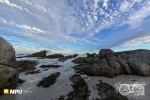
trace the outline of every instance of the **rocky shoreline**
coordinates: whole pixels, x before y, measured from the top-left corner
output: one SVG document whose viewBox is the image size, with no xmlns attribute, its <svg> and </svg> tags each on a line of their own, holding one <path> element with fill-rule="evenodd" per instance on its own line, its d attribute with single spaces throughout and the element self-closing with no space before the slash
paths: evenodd
<svg viewBox="0 0 150 100">
<path fill-rule="evenodd" d="M 70 74 L 68 81 L 69 81 L 73 84 L 69 84 L 65 83 L 67 88 L 68 85 L 72 87 L 73 90 L 68 93 L 65 95 L 61 95 L 54 100 L 88 100 L 91 94 L 91 89 L 90 91 L 87 81 L 81 76 L 83 75 L 87 75 L 88 77 L 93 76 L 98 76 L 96 77 L 104 76 L 109 78 L 113 78 L 123 74 L 126 75 L 136 75 L 144 77 L 149 77 L 150 75 L 150 50 L 144 50 L 142 49 L 130 51 L 116 52 L 115 52 L 110 49 L 100 49 L 99 54 L 93 53 L 95 54 L 89 54 L 88 52 L 86 57 L 78 57 L 78 54 L 71 55 L 67 56 L 61 55 L 63 54 L 46 55 L 47 51 L 42 51 L 35 53 L 32 54 L 28 56 L 20 57 L 17 59 L 22 59 L 25 57 L 36 57 L 37 60 L 40 56 L 40 60 L 50 59 L 54 59 L 56 60 L 61 63 L 61 64 L 66 63 L 66 65 L 54 64 L 46 64 L 42 63 L 41 66 L 38 61 L 32 60 L 33 61 L 28 60 L 24 60 L 16 61 L 15 52 L 12 46 L 6 41 L 2 38 L 0 36 L 0 50 L 1 48 L 0 57 L 0 82 L 1 80 L 0 87 L 0 95 L 3 95 L 3 89 L 7 88 L 8 89 L 13 89 L 18 88 L 17 86 L 25 85 L 28 81 L 28 83 L 32 83 L 32 81 L 28 80 L 23 80 L 19 78 L 19 75 L 23 75 L 24 72 L 27 77 L 32 75 L 39 75 L 45 76 L 45 77 L 33 80 L 37 83 L 36 84 L 32 84 L 32 86 L 36 86 L 37 89 L 41 89 L 45 88 L 49 89 L 54 85 L 55 85 L 61 76 L 65 73 L 69 73 L 68 68 L 67 70 L 65 69 L 63 73 L 61 72 L 63 68 L 67 65 L 70 66 L 66 62 L 70 60 L 71 63 L 75 63 L 77 65 L 70 67 L 71 71 L 72 69 L 76 70 Z M 99 82 L 96 86 L 96 88 L 94 87 L 98 92 L 99 98 L 93 99 L 96 100 L 128 100 L 128 98 L 122 95 L 113 87 L 108 84 L 101 81 L 99 81 Z M 52 73 L 48 72 L 52 70 L 56 71 Z M 44 70 L 46 74 L 43 74 Z"/>
<path fill-rule="evenodd" d="M 85 74 L 91 76 L 104 76 L 112 78 L 117 76 L 120 75 L 124 74 L 129 75 L 136 75 L 145 76 L 150 76 L 150 66 L 149 62 L 150 58 L 150 50 L 136 50 L 132 51 L 118 52 L 114 52 L 110 49 L 101 49 L 98 55 L 96 55 L 94 54 L 95 57 L 81 57 L 71 61 L 80 65 L 74 66 L 74 68 L 77 73 Z"/>
</svg>

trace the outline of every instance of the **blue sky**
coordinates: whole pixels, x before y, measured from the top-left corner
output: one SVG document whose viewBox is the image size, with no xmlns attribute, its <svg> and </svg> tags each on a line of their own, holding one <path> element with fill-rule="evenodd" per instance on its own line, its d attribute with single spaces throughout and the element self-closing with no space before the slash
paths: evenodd
<svg viewBox="0 0 150 100">
<path fill-rule="evenodd" d="M 136 49 L 150 49 L 150 0 L 0 0 L 0 35 L 12 44 L 15 49 L 17 53 L 29 53 L 36 52 L 42 50 L 48 50 L 52 53 L 62 53 L 67 54 L 78 53 L 95 52 L 97 53 L 100 49 L 105 48 L 110 48 L 115 51 L 131 50 Z"/>
</svg>

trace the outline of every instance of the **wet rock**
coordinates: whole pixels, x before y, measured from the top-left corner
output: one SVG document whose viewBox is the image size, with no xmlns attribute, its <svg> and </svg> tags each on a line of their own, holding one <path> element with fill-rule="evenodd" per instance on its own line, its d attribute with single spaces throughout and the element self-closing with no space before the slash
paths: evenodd
<svg viewBox="0 0 150 100">
<path fill-rule="evenodd" d="M 43 57 L 39 57 L 41 58 L 36 58 L 39 59 L 46 59 Z"/>
<path fill-rule="evenodd" d="M 40 87 L 40 86 L 46 88 L 54 84 L 59 76 L 60 74 L 60 72 L 55 72 L 57 73 L 54 73 L 49 76 L 42 79 L 37 86 Z"/>
<path fill-rule="evenodd" d="M 25 82 L 26 81 L 19 78 L 18 81 L 19 84 L 21 84 Z"/>
<path fill-rule="evenodd" d="M 63 66 L 57 65 L 42 65 L 39 67 L 44 68 L 58 68 Z"/>
<path fill-rule="evenodd" d="M 36 71 L 32 71 L 26 72 L 25 76 L 26 75 L 31 74 L 37 74 L 42 72 L 39 70 L 34 70 Z"/>
<path fill-rule="evenodd" d="M 128 98 L 122 95 L 116 90 L 111 86 L 109 84 L 103 83 L 101 80 L 100 82 L 97 86 L 97 88 L 99 92 L 99 94 L 101 98 L 98 100 L 128 100 Z"/>
<path fill-rule="evenodd" d="M 42 50 L 44 51 L 37 52 L 27 56 L 25 57 L 46 57 L 47 50 L 46 52 L 46 50 Z"/>
<path fill-rule="evenodd" d="M 7 88 L 8 89 L 13 89 L 17 87 L 19 72 L 18 74 L 18 69 L 16 69 L 17 65 L 16 62 L 15 51 L 11 45 L 4 39 L 1 36 L 0 38 L 0 95 L 3 95 L 3 89 Z"/>
<path fill-rule="evenodd" d="M 73 91 L 71 91 L 68 95 L 68 96 L 67 100 L 87 100 L 89 96 L 90 93 L 87 85 L 83 78 L 79 75 L 76 74 L 74 75 L 69 79 L 73 82 L 72 88 L 73 86 Z"/>
<path fill-rule="evenodd" d="M 18 58 L 24 58 L 22 57 L 15 57 Z"/>
<path fill-rule="evenodd" d="M 36 69 L 35 67 L 38 63 L 36 61 L 24 60 L 23 61 L 19 61 L 17 62 L 19 71 L 20 72 L 32 71 Z"/>
<path fill-rule="evenodd" d="M 58 61 L 62 61 L 63 62 L 69 59 L 70 58 L 62 57 L 64 58 L 59 58 Z"/>
</svg>

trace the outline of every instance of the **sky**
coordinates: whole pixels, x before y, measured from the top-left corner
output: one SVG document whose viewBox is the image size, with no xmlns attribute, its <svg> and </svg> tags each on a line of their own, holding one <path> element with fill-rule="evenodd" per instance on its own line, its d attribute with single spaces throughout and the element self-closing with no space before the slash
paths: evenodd
<svg viewBox="0 0 150 100">
<path fill-rule="evenodd" d="M 17 53 L 31 53 L 43 50 L 47 50 L 51 53 L 60 53 L 67 54 L 80 53 L 78 54 L 90 52 L 91 53 L 96 52 L 97 54 L 99 50 L 105 48 L 109 48 L 115 51 L 121 51 L 139 49 L 150 49 L 150 0 L 0 0 L 0 36 L 7 40 L 13 46 Z"/>
</svg>

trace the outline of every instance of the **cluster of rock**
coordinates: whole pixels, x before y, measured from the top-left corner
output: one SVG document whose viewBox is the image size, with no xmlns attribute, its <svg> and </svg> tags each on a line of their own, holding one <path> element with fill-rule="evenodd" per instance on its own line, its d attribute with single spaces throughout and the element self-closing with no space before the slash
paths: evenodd
<svg viewBox="0 0 150 100">
<path fill-rule="evenodd" d="M 36 69 L 35 66 L 39 63 L 35 61 L 26 60 L 22 60 L 24 61 L 19 61 L 17 62 L 18 66 L 19 72 L 23 72 L 32 71 Z"/>
<path fill-rule="evenodd" d="M 80 64 L 74 67 L 77 72 L 86 74 L 92 76 L 101 76 L 114 77 L 118 75 L 125 74 L 129 75 L 133 74 L 143 76 L 150 76 L 150 50 L 138 50 L 122 52 L 114 52 L 110 49 L 101 49 L 98 55 L 92 54 L 95 56 L 88 57 L 90 56 L 85 57 L 81 57 L 74 60 L 72 61 L 75 63 L 76 63 Z"/>
<path fill-rule="evenodd" d="M 3 89 L 12 89 L 17 87 L 18 79 L 19 74 L 17 69 L 15 68 L 17 67 L 16 62 L 15 51 L 11 45 L 5 40 L 1 37 L 0 38 L 0 95 L 3 95 Z"/>
<path fill-rule="evenodd" d="M 69 59 L 74 58 L 78 56 L 78 54 L 73 54 L 75 55 L 69 55 L 64 57 L 58 58 L 60 59 L 58 60 L 63 62 Z"/>
<path fill-rule="evenodd" d="M 46 57 L 47 50 L 46 52 L 46 50 L 42 50 L 42 51 L 34 53 L 30 55 L 26 56 L 27 57 Z"/>
<path fill-rule="evenodd" d="M 23 56 L 26 57 L 40 57 L 37 59 L 44 59 L 45 58 L 54 59 L 58 58 L 58 60 L 63 62 L 69 59 L 74 58 L 78 56 L 78 54 L 71 55 L 65 56 L 62 54 L 54 54 L 46 56 L 47 51 L 45 50 L 38 52 L 28 55 L 29 56 Z M 22 57 L 16 57 L 19 58 L 24 58 Z"/>
<path fill-rule="evenodd" d="M 70 77 L 70 82 L 71 80 L 73 84 L 72 85 L 73 91 L 72 91 L 65 96 L 60 96 L 59 99 L 55 99 L 58 100 L 89 100 L 90 92 L 90 91 L 87 84 L 83 78 L 82 79 L 81 75 L 75 74 L 74 75 Z M 128 98 L 120 94 L 119 91 L 118 91 L 108 84 L 103 82 L 100 79 L 99 81 L 100 83 L 96 85 L 98 87 L 96 88 L 98 91 L 98 95 L 100 95 L 100 98 L 92 99 L 95 100 L 128 100 Z"/>
<path fill-rule="evenodd" d="M 40 86 L 46 88 L 54 84 L 56 81 L 60 74 L 60 72 L 55 72 L 57 73 L 53 73 L 49 76 L 42 79 L 37 86 L 40 87 Z"/>
</svg>

